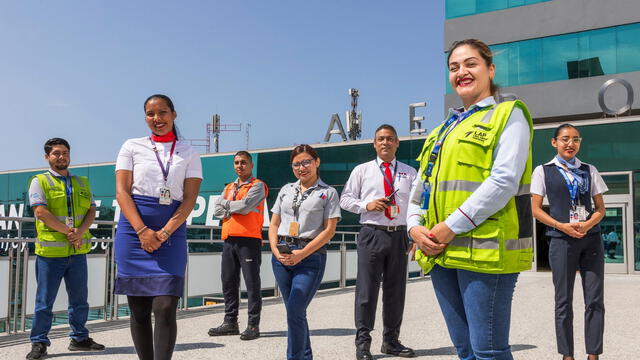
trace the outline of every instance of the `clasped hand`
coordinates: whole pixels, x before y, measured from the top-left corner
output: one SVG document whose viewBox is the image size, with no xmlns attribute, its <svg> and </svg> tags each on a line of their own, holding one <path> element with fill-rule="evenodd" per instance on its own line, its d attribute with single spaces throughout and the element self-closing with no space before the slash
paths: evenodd
<svg viewBox="0 0 640 360">
<path fill-rule="evenodd" d="M 432 256 L 437 255 L 443 252 L 449 242 L 455 237 L 455 233 L 443 222 L 437 224 L 430 230 L 422 226 L 414 226 L 410 231 L 411 237 L 424 254 Z"/>
<path fill-rule="evenodd" d="M 557 223 L 557 229 L 570 236 L 574 238 L 581 238 L 585 236 L 587 232 L 592 228 L 587 222 L 577 222 L 573 223 Z"/>
<path fill-rule="evenodd" d="M 82 245 L 82 233 L 79 232 L 77 228 L 69 228 L 69 232 L 67 234 L 67 238 L 70 244 L 71 244 L 76 248 L 74 249 L 79 249 Z"/>
<path fill-rule="evenodd" d="M 304 259 L 304 257 L 301 250 L 295 249 L 297 250 L 292 250 L 292 254 L 283 254 L 278 251 L 278 255 L 276 256 L 277 260 L 281 262 L 284 265 L 289 266 L 293 266 L 297 264 Z"/>
<path fill-rule="evenodd" d="M 141 248 L 149 253 L 154 251 L 161 247 L 164 241 L 161 237 L 161 231 L 155 231 L 148 229 L 138 235 L 141 243 Z"/>
</svg>

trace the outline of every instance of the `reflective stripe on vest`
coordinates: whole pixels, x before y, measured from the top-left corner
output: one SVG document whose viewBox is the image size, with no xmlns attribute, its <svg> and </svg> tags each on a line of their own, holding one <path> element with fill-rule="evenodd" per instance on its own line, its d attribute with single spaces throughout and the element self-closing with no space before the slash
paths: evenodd
<svg viewBox="0 0 640 360">
<path fill-rule="evenodd" d="M 439 182 L 438 187 L 438 191 L 458 191 L 473 192 L 477 190 L 483 182 L 478 182 L 466 180 L 448 180 L 446 181 Z M 520 184 L 516 196 L 525 195 L 530 195 L 530 184 Z"/>
</svg>

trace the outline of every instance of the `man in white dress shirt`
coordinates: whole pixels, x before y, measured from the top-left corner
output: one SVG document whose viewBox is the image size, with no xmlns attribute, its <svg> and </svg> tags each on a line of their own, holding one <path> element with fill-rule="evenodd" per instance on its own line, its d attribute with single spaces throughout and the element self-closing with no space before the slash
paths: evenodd
<svg viewBox="0 0 640 360">
<path fill-rule="evenodd" d="M 340 205 L 343 209 L 360 215 L 361 230 L 358 236 L 357 248 L 358 260 L 355 301 L 356 347 L 356 359 L 361 360 L 373 359 L 370 350 L 371 339 L 370 332 L 374 327 L 376 307 L 381 280 L 383 293 L 383 336 L 382 353 L 405 357 L 415 357 L 414 351 L 398 342 L 404 307 L 406 284 L 407 258 L 409 243 L 406 228 L 406 217 L 411 185 L 417 174 L 415 169 L 396 160 L 395 155 L 400 142 L 397 133 L 391 125 L 383 124 L 376 130 L 373 144 L 377 154 L 377 158 L 354 168 L 344 188 L 341 198 Z"/>
</svg>

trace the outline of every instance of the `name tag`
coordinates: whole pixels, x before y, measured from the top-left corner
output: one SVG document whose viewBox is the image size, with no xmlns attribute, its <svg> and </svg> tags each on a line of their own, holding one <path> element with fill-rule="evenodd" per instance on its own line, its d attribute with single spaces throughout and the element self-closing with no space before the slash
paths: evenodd
<svg viewBox="0 0 640 360">
<path fill-rule="evenodd" d="M 570 209 L 569 216 L 569 222 L 572 223 L 576 223 L 580 221 L 580 217 L 577 209 Z"/>
<path fill-rule="evenodd" d="M 299 235 L 299 223 L 295 221 L 294 221 L 290 223 L 289 230 L 289 236 L 294 237 L 298 237 Z"/>
<path fill-rule="evenodd" d="M 390 216 L 393 218 L 397 218 L 400 213 L 400 209 L 398 205 L 390 205 L 389 208 L 390 212 Z"/>
<path fill-rule="evenodd" d="M 161 186 L 160 189 L 159 194 L 160 192 L 159 200 L 159 204 L 164 205 L 171 205 L 172 199 L 171 201 L 171 196 L 170 189 L 165 186 Z"/>
<path fill-rule="evenodd" d="M 576 207 L 576 212 L 577 210 L 578 214 L 579 221 L 586 221 L 588 216 L 588 213 L 585 206 L 583 205 L 581 205 Z"/>
<path fill-rule="evenodd" d="M 71 217 L 66 217 L 65 219 L 65 223 L 67 227 L 72 228 L 74 228 L 74 219 Z"/>
</svg>

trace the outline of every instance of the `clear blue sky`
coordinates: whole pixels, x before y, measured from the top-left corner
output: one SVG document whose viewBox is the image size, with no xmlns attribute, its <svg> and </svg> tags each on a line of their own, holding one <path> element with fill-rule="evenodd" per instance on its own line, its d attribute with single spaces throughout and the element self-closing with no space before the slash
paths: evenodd
<svg viewBox="0 0 640 360">
<path fill-rule="evenodd" d="M 344 113 L 349 107 L 348 87 L 360 89 L 360 108 L 364 115 L 363 138 L 371 138 L 376 125 L 386 122 L 396 126 L 401 135 L 408 135 L 408 103 L 428 101 L 426 128 L 430 129 L 442 119 L 445 72 L 443 49 L 444 1 L 405 0 L 399 1 L 268 1 L 262 0 L 240 1 L 5 1 L 0 6 L 0 100 L 4 150 L 0 170 L 46 167 L 41 146 L 50 137 L 65 137 L 72 145 L 72 165 L 114 161 L 121 144 L 128 138 L 148 135 L 142 107 L 145 98 L 154 93 L 164 93 L 173 98 L 178 114 L 177 122 L 185 138 L 204 138 L 206 124 L 215 112 L 221 114 L 223 124 L 251 122 L 250 149 L 289 146 L 298 143 L 317 143 L 322 141 L 332 113 L 339 113 L 344 123 Z M 222 134 L 220 151 L 233 151 L 245 148 L 245 136 L 243 132 Z"/>
</svg>

